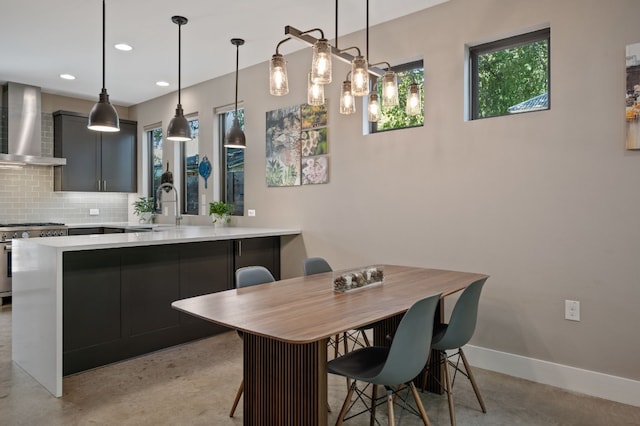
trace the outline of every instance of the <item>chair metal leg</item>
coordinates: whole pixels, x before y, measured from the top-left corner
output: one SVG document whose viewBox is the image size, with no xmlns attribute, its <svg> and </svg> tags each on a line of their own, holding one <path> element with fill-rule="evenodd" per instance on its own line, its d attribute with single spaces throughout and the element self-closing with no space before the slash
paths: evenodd
<svg viewBox="0 0 640 426">
<path fill-rule="evenodd" d="M 431 426 L 427 413 L 422 402 L 420 398 L 420 396 L 413 382 L 410 382 L 409 385 L 413 395 L 416 405 L 418 409 L 421 414 L 423 422 L 425 426 Z"/>
<path fill-rule="evenodd" d="M 338 426 L 342 425 L 344 418 L 345 415 L 348 410 L 351 400 L 353 394 L 356 386 L 356 381 L 354 380 L 349 388 L 348 392 L 345 398 L 343 405 L 336 421 L 336 426 Z"/>
<path fill-rule="evenodd" d="M 391 391 L 387 391 L 387 395 L 388 417 L 388 425 L 391 426 L 395 426 L 395 420 L 393 404 L 393 392 Z"/>
<path fill-rule="evenodd" d="M 244 391 L 244 377 L 243 379 L 238 390 L 233 404 L 230 412 L 229 417 L 233 417 L 237 406 L 242 395 Z"/>
<path fill-rule="evenodd" d="M 446 389 L 450 416 L 450 420 L 451 426 L 456 426 L 455 412 L 454 407 L 451 381 L 446 353 L 443 353 L 442 355 L 445 361 L 444 369 L 444 373 L 446 385 Z"/>
<path fill-rule="evenodd" d="M 363 329 L 362 332 L 363 338 L 367 347 L 370 347 L 371 345 L 369 340 L 366 334 L 366 330 Z"/>
<path fill-rule="evenodd" d="M 468 376 L 469 378 L 483 413 L 486 413 L 486 408 L 483 400 L 481 396 L 474 377 L 465 355 L 461 347 L 459 353 L 462 360 Z"/>
</svg>

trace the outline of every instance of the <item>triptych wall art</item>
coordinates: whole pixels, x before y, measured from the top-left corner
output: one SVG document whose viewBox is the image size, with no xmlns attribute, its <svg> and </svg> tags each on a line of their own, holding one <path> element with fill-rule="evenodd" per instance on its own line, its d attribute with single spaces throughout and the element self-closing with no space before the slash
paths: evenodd
<svg viewBox="0 0 640 426">
<path fill-rule="evenodd" d="M 640 149 L 640 42 L 626 46 L 626 92 L 625 96 L 626 100 L 626 149 L 633 150 Z"/>
<path fill-rule="evenodd" d="M 327 112 L 326 105 L 316 106 L 303 104 L 266 112 L 266 182 L 268 187 L 294 186 L 329 183 L 329 164 L 327 130 Z"/>
</svg>

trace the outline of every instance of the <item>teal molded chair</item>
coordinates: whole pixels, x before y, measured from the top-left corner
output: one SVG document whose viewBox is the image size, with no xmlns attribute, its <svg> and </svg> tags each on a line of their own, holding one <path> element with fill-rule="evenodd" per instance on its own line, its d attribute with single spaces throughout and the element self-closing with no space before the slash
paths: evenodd
<svg viewBox="0 0 640 426">
<path fill-rule="evenodd" d="M 248 266 L 237 269 L 235 274 L 236 278 L 236 284 L 237 288 L 242 288 L 271 282 L 275 282 L 275 279 L 269 270 L 262 266 Z M 233 417 L 240 398 L 244 391 L 244 377 L 237 392 L 237 393 L 232 407 L 229 416 Z M 242 338 L 242 332 L 238 331 L 239 336 Z"/>
<path fill-rule="evenodd" d="M 469 342 L 475 330 L 480 295 L 484 284 L 487 278 L 483 278 L 472 283 L 463 291 L 455 305 L 448 323 L 435 323 L 432 344 L 432 350 L 441 352 L 441 360 L 454 368 L 455 372 L 452 380 L 449 373 L 449 368 L 444 368 L 445 384 L 449 407 L 451 426 L 456 424 L 452 389 L 456 373 L 466 376 L 470 381 L 483 413 L 486 413 L 486 408 L 462 347 Z M 454 364 L 449 358 L 459 355 L 458 361 Z M 459 363 L 461 359 L 464 365 L 464 372 L 460 367 Z M 455 350 L 456 352 L 448 356 L 446 351 Z"/>
<path fill-rule="evenodd" d="M 303 271 L 305 276 L 328 272 L 332 272 L 332 269 L 328 262 L 323 258 L 319 257 L 311 257 L 313 258 L 308 258 L 303 261 Z"/>
<path fill-rule="evenodd" d="M 376 390 L 377 385 L 383 385 L 386 390 L 386 400 L 388 408 L 388 418 L 389 425 L 394 425 L 394 394 L 408 383 L 420 415 L 425 425 L 431 425 L 413 380 L 420 373 L 427 361 L 431 344 L 435 311 L 440 299 L 441 294 L 436 294 L 420 300 L 413 304 L 405 314 L 397 328 L 390 347 L 369 347 L 358 349 L 328 362 L 328 372 L 353 380 L 339 415 L 336 424 L 341 424 L 352 405 L 351 399 L 355 391 L 361 400 L 365 390 L 356 389 L 358 381 L 373 384 L 373 395 L 370 408 L 372 425 L 375 420 L 375 409 L 377 405 Z"/>
<path fill-rule="evenodd" d="M 339 356 L 339 343 L 343 341 L 344 353 L 349 352 L 349 343 L 353 344 L 352 345 L 351 349 L 358 347 L 364 347 L 371 346 L 370 342 L 365 332 L 365 330 L 372 328 L 372 326 L 365 326 L 352 331 L 343 333 L 342 338 L 337 334 L 334 339 L 330 339 L 329 345 L 334 347 L 334 357 Z M 303 263 L 303 271 L 305 276 L 328 272 L 332 272 L 332 269 L 328 262 L 322 257 L 312 257 L 304 260 Z M 360 335 L 364 341 L 364 345 L 360 340 Z"/>
</svg>

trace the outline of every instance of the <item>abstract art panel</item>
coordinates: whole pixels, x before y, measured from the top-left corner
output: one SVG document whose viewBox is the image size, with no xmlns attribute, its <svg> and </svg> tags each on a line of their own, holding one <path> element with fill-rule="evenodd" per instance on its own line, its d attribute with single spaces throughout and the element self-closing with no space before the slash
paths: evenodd
<svg viewBox="0 0 640 426">
<path fill-rule="evenodd" d="M 303 185 L 316 184 L 323 184 L 328 183 L 328 164 L 329 160 L 327 155 L 321 155 L 323 156 L 305 157 L 302 161 L 302 181 Z"/>
<path fill-rule="evenodd" d="M 296 186 L 304 184 L 315 184 L 328 183 L 328 165 L 327 110 L 325 105 L 315 106 L 304 104 L 270 111 L 266 113 L 266 182 L 268 187 Z"/>
<path fill-rule="evenodd" d="M 626 46 L 626 92 L 625 96 L 626 104 L 626 149 L 633 150 L 640 149 L 640 43 L 629 45 Z"/>
<path fill-rule="evenodd" d="M 301 130 L 300 105 L 269 111 L 266 115 L 266 181 L 268 187 L 289 186 L 301 185 L 301 142 L 300 138 Z"/>
</svg>

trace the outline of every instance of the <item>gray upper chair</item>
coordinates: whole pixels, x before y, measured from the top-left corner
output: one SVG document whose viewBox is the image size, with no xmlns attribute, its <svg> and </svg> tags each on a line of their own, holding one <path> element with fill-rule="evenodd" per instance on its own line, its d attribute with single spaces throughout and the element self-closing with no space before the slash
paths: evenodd
<svg viewBox="0 0 640 426">
<path fill-rule="evenodd" d="M 269 270 L 262 266 L 248 266 L 237 269 L 235 274 L 236 278 L 236 284 L 237 288 L 247 287 L 271 282 L 275 282 L 275 279 Z M 240 398 L 244 391 L 244 377 L 236 394 L 229 416 L 233 417 Z M 238 331 L 239 336 L 242 337 L 242 333 Z"/>
<path fill-rule="evenodd" d="M 235 274 L 236 278 L 236 284 L 237 288 L 246 287 L 271 282 L 275 282 L 275 279 L 269 270 L 262 266 L 248 266 L 237 269 Z"/>
<path fill-rule="evenodd" d="M 420 300 L 413 304 L 403 317 L 397 329 L 390 347 L 369 347 L 358 349 L 328 362 L 328 371 L 333 374 L 341 375 L 353 380 L 339 415 L 337 423 L 341 423 L 351 404 L 351 399 L 358 381 L 374 384 L 373 399 L 370 409 L 373 423 L 375 414 L 376 400 L 376 384 L 385 386 L 387 403 L 389 415 L 389 424 L 394 424 L 393 404 L 394 400 L 394 393 L 402 388 L 404 384 L 408 384 L 412 392 L 417 407 L 425 424 L 430 424 L 426 411 L 423 406 L 418 393 L 412 380 L 419 375 L 426 364 L 431 344 L 435 311 L 440 299 L 441 294 L 436 294 Z"/>
<path fill-rule="evenodd" d="M 479 300 L 483 286 L 487 278 L 483 278 L 472 283 L 464 289 L 452 311 L 449 323 L 437 323 L 434 327 L 432 349 L 440 352 L 443 361 L 468 378 L 470 381 L 483 413 L 486 413 L 486 408 L 462 347 L 467 344 L 473 335 L 476 326 Z M 451 426 L 456 424 L 455 414 L 452 395 L 452 382 L 448 368 L 444 368 L 446 390 L 448 398 Z M 458 355 L 462 361 L 466 370 L 461 370 L 459 364 L 451 362 L 449 358 Z M 456 352 L 448 356 L 446 350 L 456 350 Z"/>
<path fill-rule="evenodd" d="M 323 258 L 319 257 L 311 257 L 313 258 L 308 258 L 303 261 L 303 270 L 305 276 L 312 275 L 320 273 L 331 272 L 332 269 L 328 262 Z"/>
</svg>

